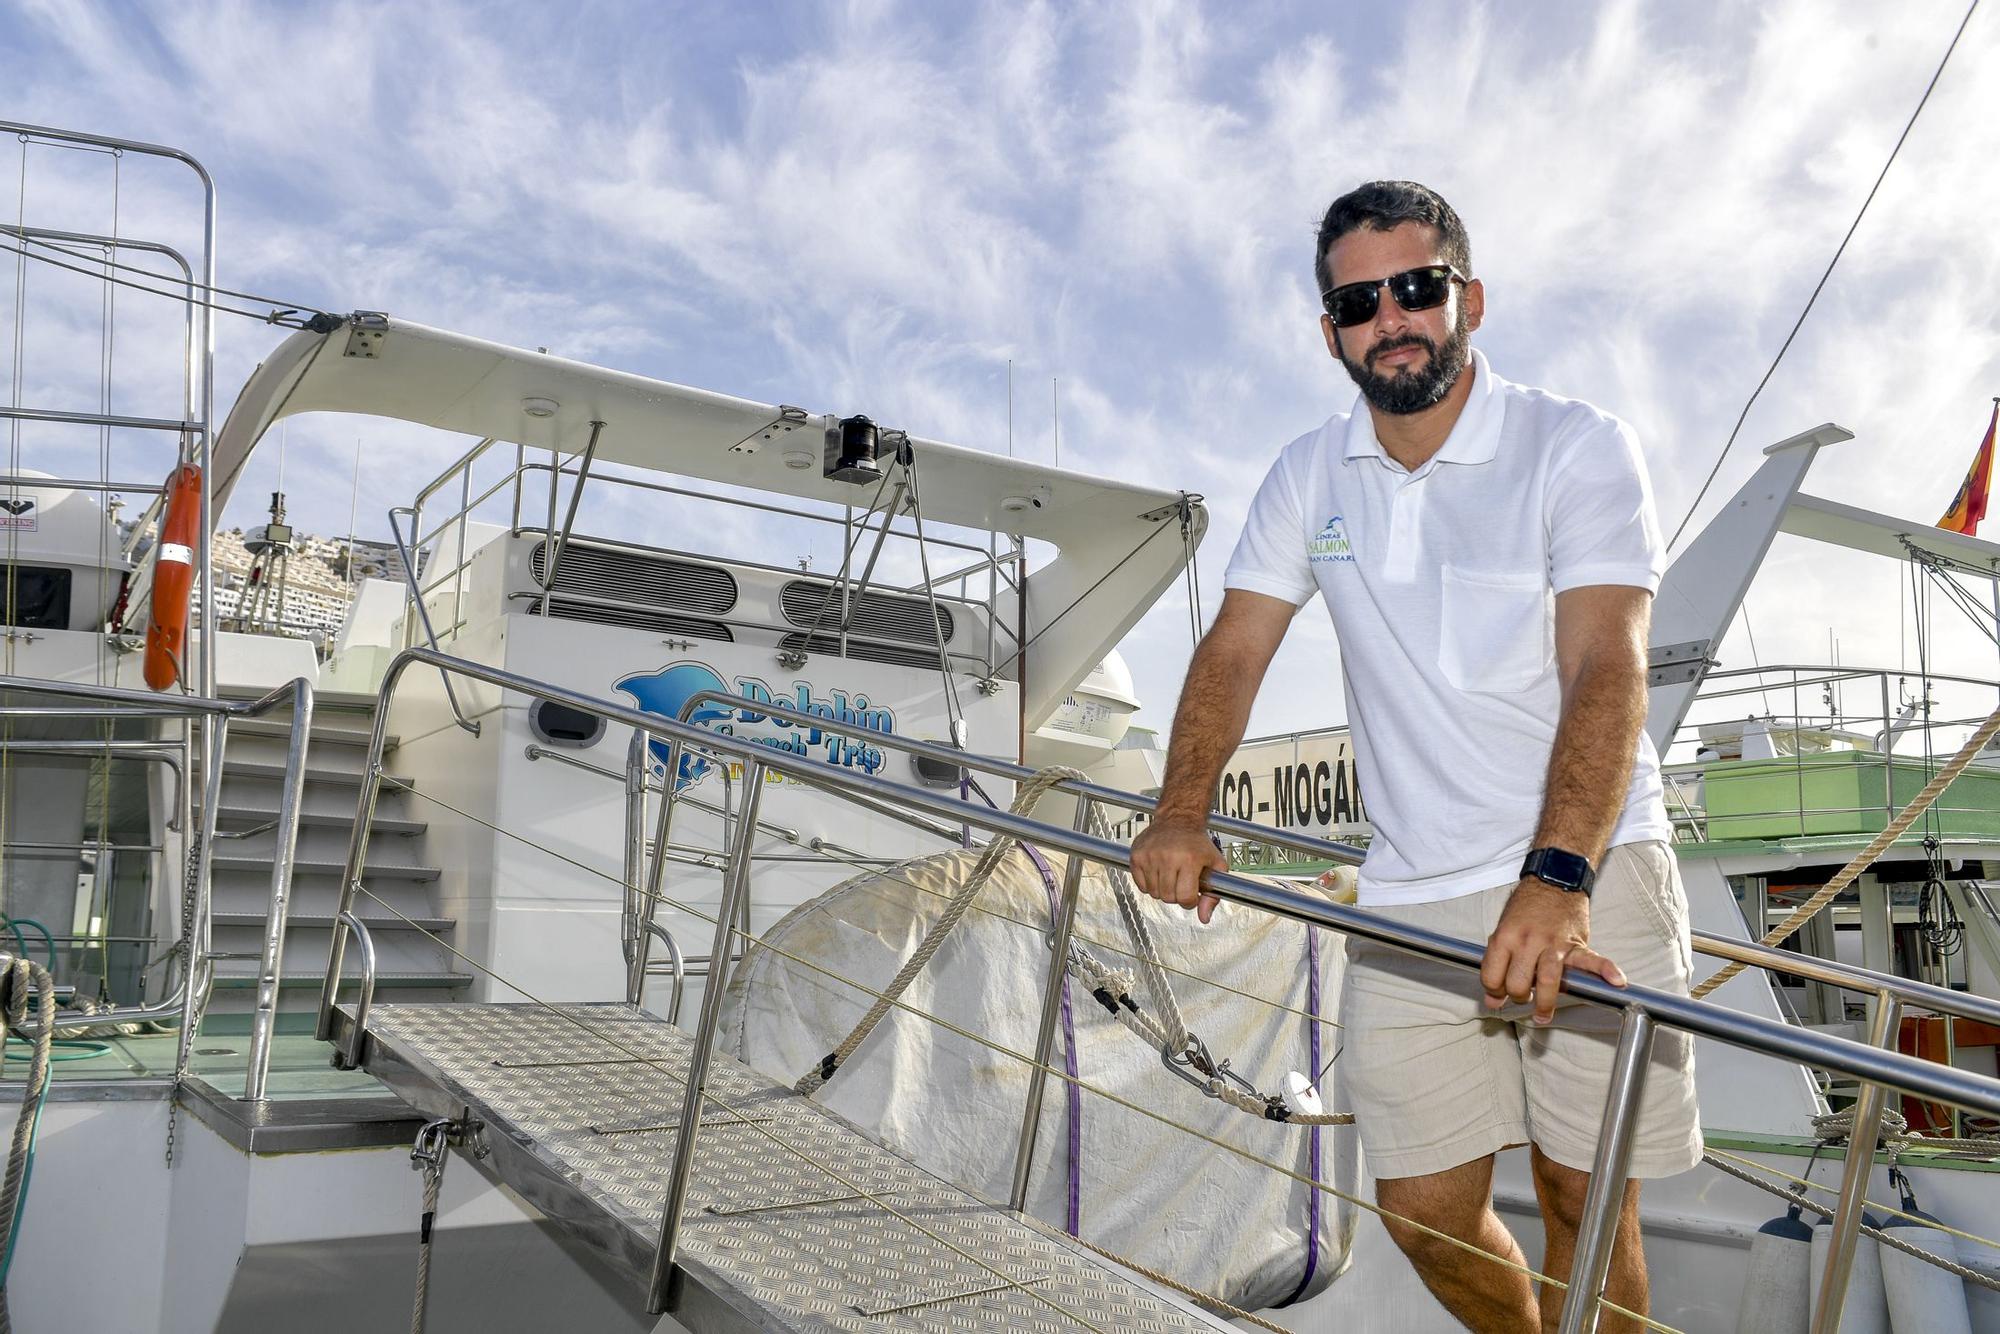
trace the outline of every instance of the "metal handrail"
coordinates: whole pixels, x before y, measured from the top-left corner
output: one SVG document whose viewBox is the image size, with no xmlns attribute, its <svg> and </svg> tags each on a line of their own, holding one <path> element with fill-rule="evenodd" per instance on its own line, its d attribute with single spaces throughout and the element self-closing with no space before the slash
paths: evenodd
<svg viewBox="0 0 2000 1334">
<path fill-rule="evenodd" d="M 1801 955 L 1754 941 L 1742 941 L 1699 930 L 1691 932 L 1696 951 L 1702 954 L 1771 971 L 1793 975 L 1838 988 L 1877 995 L 1885 992 L 1902 1001 L 1956 1017 L 2000 1026 L 2000 1001 L 1850 964 Z"/>
<path fill-rule="evenodd" d="M 1898 998 L 1958 1017 L 2000 1024 L 2000 1003 L 1963 993 L 1840 962 L 1814 959 L 1752 942 L 1745 942 L 1703 931 L 1693 931 L 1692 944 L 1697 953 L 1818 980 L 1850 990 L 1872 993 L 1888 990 Z M 705 690 L 692 695 L 682 708 L 681 721 L 705 703 L 727 702 L 790 721 L 869 738 L 872 743 L 1018 780 L 1033 777 L 1036 771 L 1027 766 L 959 750 L 939 743 L 852 726 L 776 704 L 749 703 L 727 690 Z M 1251 832 L 1262 841 L 1314 854 L 1318 859 L 1358 862 L 1362 853 L 1351 846 L 1210 813 L 1208 828 L 1213 832 L 1235 834 Z M 1134 809 L 1152 810 L 1156 800 L 1078 780 L 1063 780 L 1053 787 L 1094 801 L 1115 802 Z"/>
<path fill-rule="evenodd" d="M 257 718 L 290 701 L 291 715 L 272 857 L 271 889 L 259 969 L 244 1098 L 255 1101 L 265 1098 L 304 782 L 304 763 L 314 706 L 314 684 L 301 676 L 249 702 L 185 695 L 163 696 L 149 691 L 13 677 L 0 677 L 0 691 L 88 700 L 111 711 L 128 704 L 137 716 L 206 716 L 210 721 L 204 805 L 198 855 L 196 920 L 187 924 L 189 959 L 178 997 L 153 1005 L 117 1008 L 55 1021 L 56 1033 L 112 1022 L 165 1018 L 178 1008 L 185 1033 L 191 1033 L 205 1007 L 213 970 L 208 963 L 211 865 L 228 722 L 233 718 Z"/>
<path fill-rule="evenodd" d="M 214 412 L 213 367 L 215 351 L 215 324 L 210 302 L 216 283 L 216 240 L 217 192 L 213 177 L 200 161 L 183 150 L 139 140 L 78 132 L 20 122 L 0 121 L 0 131 L 52 143 L 109 149 L 179 162 L 194 172 L 203 190 L 202 267 L 202 300 L 191 302 L 192 327 L 200 334 L 189 339 L 186 369 L 190 403 L 198 397 L 199 416 L 190 409 L 181 444 L 180 462 L 190 458 L 192 437 L 199 435 L 201 471 L 195 586 L 202 590 L 214 589 L 211 535 L 214 529 L 212 435 Z M 199 613 L 199 672 L 195 687 L 204 695 L 212 696 L 216 689 L 212 598 L 203 597 Z"/>
<path fill-rule="evenodd" d="M 686 966 L 683 954 L 671 933 L 657 921 L 646 919 L 642 924 L 644 931 L 660 939 L 668 950 L 670 975 L 672 980 L 672 987 L 669 1006 L 666 1016 L 668 1023 L 677 1023 L 682 1004 Z M 656 975 L 649 971 L 644 976 Z"/>
<path fill-rule="evenodd" d="M 398 514 L 410 514 L 414 523 L 416 515 L 412 507 L 390 507 L 387 515 L 393 539 L 399 552 L 414 605 L 431 648 L 437 651 L 438 642 L 424 597 L 419 589 L 413 555 L 401 532 L 397 519 Z M 441 671 L 440 675 L 445 695 L 458 726 L 476 737 L 480 734 L 480 722 L 467 718 L 457 699 L 450 674 Z"/>
<path fill-rule="evenodd" d="M 481 440 L 423 487 L 411 504 L 391 512 L 410 514 L 413 525 L 403 560 L 418 604 L 431 592 L 449 583 L 453 586 L 454 632 L 461 626 L 457 609 L 467 567 L 465 532 L 474 510 L 509 487 L 513 490 L 510 530 L 515 536 L 539 530 L 521 525 L 523 487 L 529 472 L 550 473 L 547 532 L 550 548 L 544 591 L 552 590 L 554 568 L 570 538 L 583 482 L 589 476 L 599 423 L 594 423 L 591 444 L 575 456 L 576 463 L 563 463 L 552 448 L 550 463 L 528 461 L 524 447 L 517 444 L 515 466 L 475 497 L 471 495 L 472 467 L 498 442 L 493 436 Z M 895 513 L 884 516 L 882 536 L 972 553 L 979 558 L 973 564 L 940 577 L 936 582 L 964 581 L 985 570 L 992 576 L 985 601 L 965 595 L 950 600 L 983 614 L 990 650 L 980 662 L 985 676 L 996 673 L 991 643 L 996 633 L 1003 633 L 1018 646 L 1019 632 L 998 614 L 1000 581 L 1017 600 L 1022 588 L 1006 564 L 1019 557 L 1018 545 L 1011 555 L 955 539 L 894 528 Z M 595 474 L 601 482 L 848 527 L 853 519 L 806 509 L 613 474 Z M 427 570 L 427 581 L 416 580 L 411 552 L 455 526 L 458 540 L 456 563 L 449 570 Z M 462 481 L 459 508 L 425 533 L 423 520 L 425 505 L 456 476 Z M 558 527 L 555 510 L 561 477 L 567 473 L 576 475 L 567 516 Z M 652 554 L 678 555 L 671 549 L 594 537 L 591 544 Z M 730 563 L 789 574 L 800 572 L 740 559 Z M 921 584 L 894 592 L 912 595 L 927 591 Z M 438 648 L 437 635 L 429 633 L 430 647 Z"/>
<path fill-rule="evenodd" d="M 766 771 L 775 770 L 837 794 L 871 794 L 1106 866 L 1130 870 L 1130 850 L 1120 844 L 1002 810 L 986 810 L 909 785 L 870 777 L 491 667 L 412 647 L 392 660 L 383 678 L 342 889 L 341 920 L 334 931 L 316 1031 L 323 1040 L 334 1037 L 336 1000 L 367 833 L 380 787 L 389 703 L 405 670 L 425 664 L 506 691 L 543 699 L 668 739 L 675 752 L 690 745 L 739 760 L 745 767 L 745 795 L 711 951 L 711 978 L 704 993 L 649 1296 L 650 1310 L 665 1310 L 673 1294 L 677 1239 L 704 1099 L 707 1057 L 717 1029 L 731 940 L 747 897 L 749 856 Z M 1611 1236 L 1622 1201 L 1634 1120 L 1655 1024 L 1858 1079 L 1866 1086 L 1849 1150 L 1848 1177 L 1866 1179 L 1855 1145 L 1873 1145 L 1883 1086 L 2000 1116 L 2000 1080 L 1640 985 L 1616 986 L 1574 969 L 1564 974 L 1563 989 L 1580 1001 L 1617 1010 L 1623 1014 L 1618 1053 L 1578 1239 L 1562 1327 L 1571 1332 L 1594 1327 Z M 1201 888 L 1219 898 L 1388 946 L 1469 972 L 1479 971 L 1485 953 L 1479 945 L 1430 932 L 1324 899 L 1222 871 L 1202 875 Z M 1845 1266 L 1859 1222 L 1859 1195 L 1844 1184 L 1821 1311 L 1838 1320 Z M 1895 1010 L 1896 998 L 1885 994 L 1877 1010 L 1877 1027 Z M 358 1049 L 365 1035 L 357 1023 L 352 1044 Z M 1132 805 L 1132 794 L 1116 794 L 1119 805 Z"/>
<path fill-rule="evenodd" d="M 726 690 L 697 691 L 683 704 L 679 721 L 685 723 L 700 704 L 725 702 L 760 715 L 782 718 L 802 725 L 869 738 L 871 743 L 1021 782 L 1036 776 L 1035 768 L 902 734 L 842 725 L 839 720 L 806 713 L 775 702 L 751 701 Z M 1291 832 L 1211 812 L 1207 821 L 1210 830 L 1313 853 L 1317 857 L 1358 866 L 1366 854 L 1362 848 Z M 1063 779 L 1051 789 L 1103 803 L 1149 813 L 1157 808 L 1157 799 L 1082 780 Z M 967 802 L 954 802 L 958 806 L 976 809 Z"/>
<path fill-rule="evenodd" d="M 349 909 L 343 908 L 336 917 L 337 929 L 354 933 L 361 958 L 361 972 L 355 1006 L 355 1022 L 352 1040 L 340 1053 L 350 1069 L 358 1061 L 360 1045 L 365 1034 L 365 1021 L 372 1004 L 377 972 L 377 953 L 370 930 L 364 920 Z"/>
</svg>

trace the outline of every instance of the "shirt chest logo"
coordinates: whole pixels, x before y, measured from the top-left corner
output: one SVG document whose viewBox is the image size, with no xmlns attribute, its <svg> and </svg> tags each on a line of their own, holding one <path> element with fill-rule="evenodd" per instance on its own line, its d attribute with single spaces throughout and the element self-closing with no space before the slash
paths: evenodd
<svg viewBox="0 0 2000 1334">
<path fill-rule="evenodd" d="M 1309 561 L 1315 564 L 1333 562 L 1353 562 L 1354 558 L 1350 542 L 1345 529 L 1343 516 L 1337 515 L 1329 519 L 1308 545 Z"/>
</svg>

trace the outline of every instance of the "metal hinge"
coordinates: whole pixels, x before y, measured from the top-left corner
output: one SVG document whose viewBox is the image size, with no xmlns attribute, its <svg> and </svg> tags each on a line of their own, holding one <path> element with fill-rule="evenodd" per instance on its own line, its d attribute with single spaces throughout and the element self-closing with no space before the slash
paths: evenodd
<svg viewBox="0 0 2000 1334">
<path fill-rule="evenodd" d="M 1654 647 L 1649 656 L 1648 687 L 1694 682 L 1716 663 L 1708 654 L 1713 640 L 1698 640 Z"/>
</svg>

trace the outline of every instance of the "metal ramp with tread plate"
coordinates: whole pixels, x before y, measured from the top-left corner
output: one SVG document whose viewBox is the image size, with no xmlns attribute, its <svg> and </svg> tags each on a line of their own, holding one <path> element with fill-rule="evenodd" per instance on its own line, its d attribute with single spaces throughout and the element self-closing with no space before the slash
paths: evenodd
<svg viewBox="0 0 2000 1334">
<path fill-rule="evenodd" d="M 714 1055 L 676 1263 L 686 1282 L 675 1319 L 695 1331 L 1209 1331 L 1234 1328 L 1120 1272 L 882 1148 L 814 1103 L 718 1053 Z M 427 1115 L 481 1121 L 482 1172 L 512 1189 L 644 1287 L 658 1241 L 693 1042 L 682 1030 L 622 1003 L 559 1005 L 385 1004 L 369 1010 L 361 1064 Z M 342 1042 L 353 1020 L 346 1006 L 337 1011 Z"/>
</svg>

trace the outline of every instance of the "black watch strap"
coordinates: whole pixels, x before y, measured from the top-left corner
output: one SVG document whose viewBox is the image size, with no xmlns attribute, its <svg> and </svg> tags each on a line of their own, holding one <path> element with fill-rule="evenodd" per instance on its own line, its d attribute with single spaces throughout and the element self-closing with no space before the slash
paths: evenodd
<svg viewBox="0 0 2000 1334">
<path fill-rule="evenodd" d="M 1588 859 L 1578 854 L 1554 847 L 1542 847 L 1529 851 L 1522 867 L 1521 876 L 1537 878 L 1561 890 L 1590 895 L 1597 874 Z"/>
</svg>

